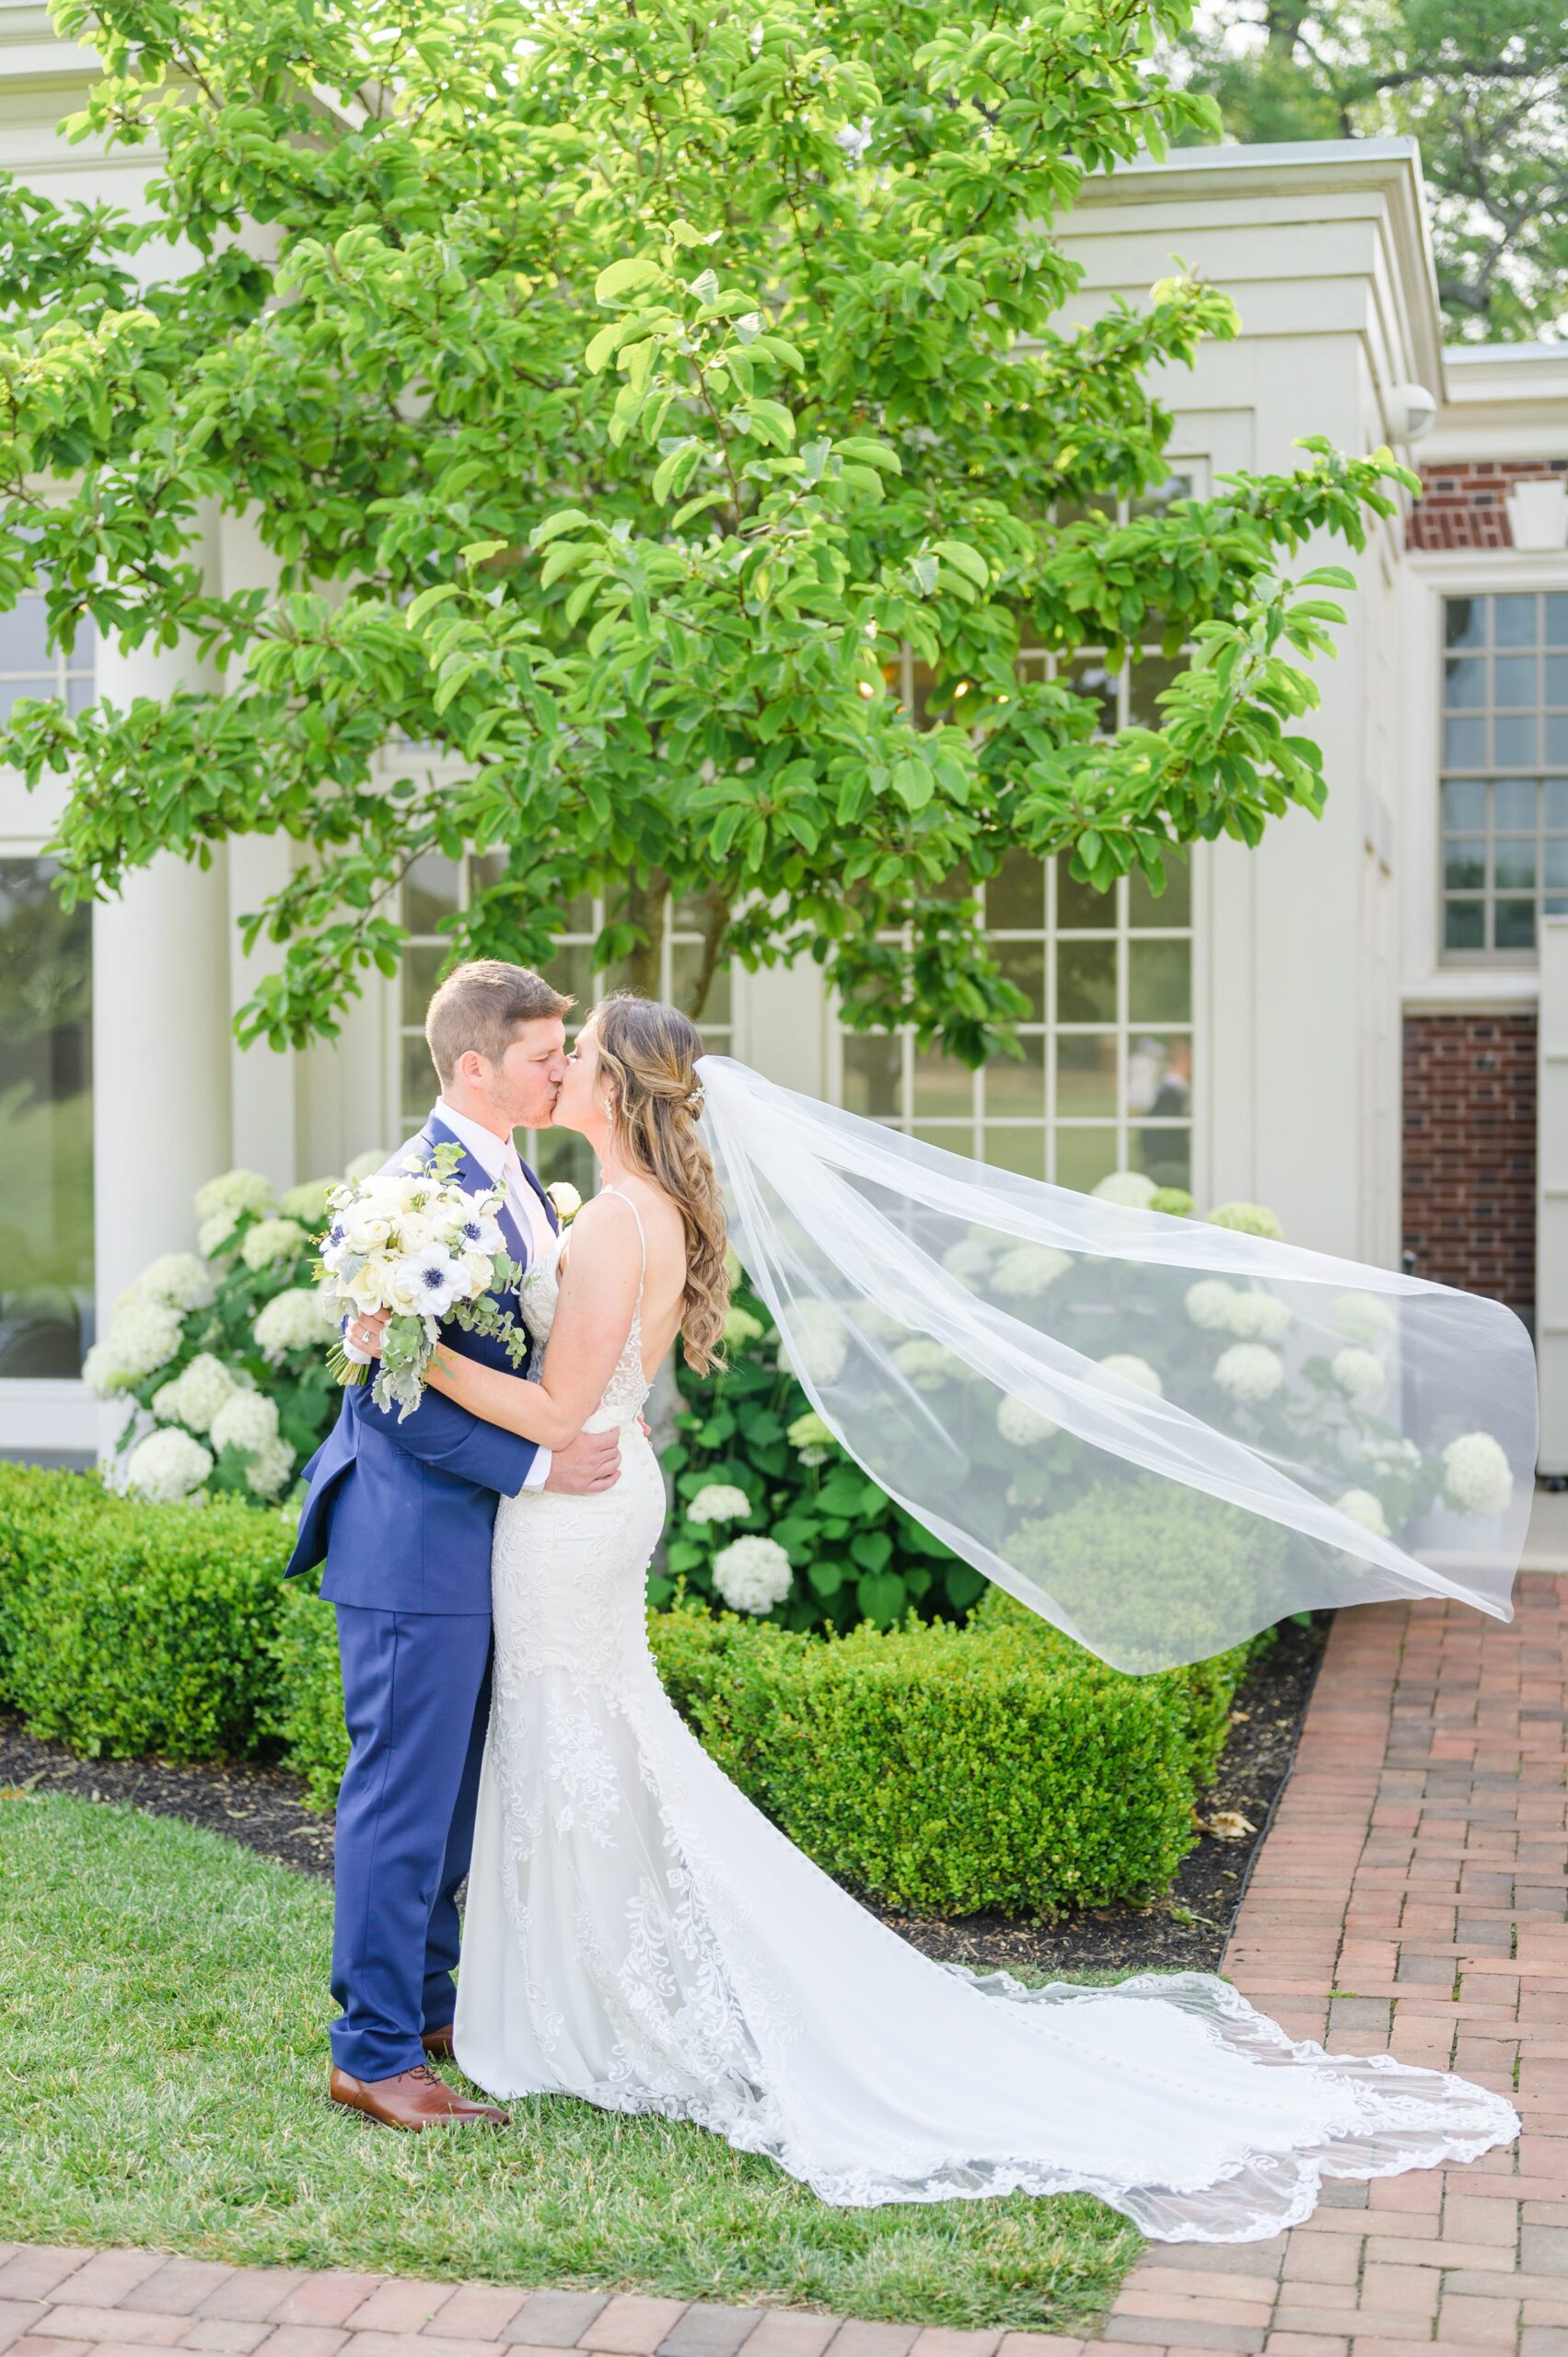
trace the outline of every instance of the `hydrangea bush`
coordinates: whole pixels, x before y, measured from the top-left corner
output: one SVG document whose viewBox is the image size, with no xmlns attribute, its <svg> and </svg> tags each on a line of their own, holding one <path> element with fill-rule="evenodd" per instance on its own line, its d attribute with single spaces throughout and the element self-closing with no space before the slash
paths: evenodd
<svg viewBox="0 0 1568 2357">
<path fill-rule="evenodd" d="M 166 1504 L 226 1492 L 255 1506 L 271 1506 L 285 1499 L 337 1412 L 339 1391 L 326 1361 L 334 1331 L 311 1273 L 332 1179 L 310 1180 L 278 1196 L 261 1174 L 238 1168 L 206 1183 L 194 1197 L 199 1251 L 161 1255 L 120 1295 L 106 1337 L 90 1351 L 83 1372 L 90 1389 L 100 1399 L 123 1399 L 132 1409 L 119 1442 L 125 1486 Z M 381 1167 L 378 1151 L 350 1165 L 350 1178 Z"/>
</svg>

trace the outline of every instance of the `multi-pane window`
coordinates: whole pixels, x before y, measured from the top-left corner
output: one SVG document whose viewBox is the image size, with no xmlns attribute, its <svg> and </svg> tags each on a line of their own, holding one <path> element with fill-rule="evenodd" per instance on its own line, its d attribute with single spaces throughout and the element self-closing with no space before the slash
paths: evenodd
<svg viewBox="0 0 1568 2357">
<path fill-rule="evenodd" d="M 442 918 L 466 906 L 470 890 L 495 882 L 506 870 L 506 853 L 472 854 L 456 862 L 430 853 L 414 862 L 403 883 L 403 919 L 412 937 L 403 954 L 397 1087 L 403 1135 L 421 1128 L 438 1089 L 423 1031 L 427 1004 L 453 954 L 450 939 L 436 931 Z M 572 906 L 545 970 L 549 981 L 577 1002 L 566 1018 L 569 1041 L 598 997 L 614 986 L 614 978 L 594 969 L 592 947 L 606 919 L 603 900 L 584 896 Z M 585 1191 L 593 1179 L 591 1156 L 585 1142 L 567 1131 L 517 1134 L 519 1150 L 546 1182 L 567 1178 Z M 682 1004 L 701 970 L 702 942 L 678 904 L 665 931 L 659 996 Z M 714 977 L 699 1024 L 706 1051 L 732 1052 L 734 982 L 729 969 L 721 969 Z"/>
<path fill-rule="evenodd" d="M 1193 1074 L 1191 874 L 1184 861 L 1168 860 L 1167 889 L 1157 900 L 1139 876 L 1100 894 L 1072 879 L 1065 857 L 1040 863 L 1016 850 L 980 896 L 985 934 L 1005 975 L 1028 998 L 1030 1014 L 1018 1027 L 1022 1062 L 998 1055 L 978 1073 L 938 1054 L 918 1051 L 912 1033 L 838 1034 L 838 1094 L 843 1105 L 953 1151 L 1084 1191 L 1119 1167 L 1144 1171 L 1161 1185 L 1191 1185 Z M 1162 723 L 1157 694 L 1186 667 L 1152 645 L 1113 673 L 1103 650 L 1083 649 L 1066 657 L 1026 644 L 1018 667 L 1025 678 L 1062 678 L 1099 705 L 1099 736 Z M 1200 488 L 1190 467 L 1142 502 L 1103 503 L 1121 521 Z M 923 718 L 926 682 L 921 668 L 905 656 L 902 701 Z"/>
<path fill-rule="evenodd" d="M 1568 913 L 1568 594 L 1528 591 L 1445 598 L 1441 768 L 1443 955 L 1456 963 L 1479 957 L 1530 961 L 1536 953 L 1539 915 Z"/>
<path fill-rule="evenodd" d="M 40 594 L 23 595 L 10 610 L 0 615 L 0 718 L 7 716 L 17 699 L 58 698 L 75 714 L 93 702 L 94 633 L 89 619 L 79 623 L 75 646 L 69 657 L 48 644 L 45 599 Z"/>
<path fill-rule="evenodd" d="M 1016 851 L 981 893 L 985 931 L 1003 972 L 1029 1000 L 1030 1015 L 1019 1027 L 1022 1061 L 998 1055 L 978 1072 L 933 1051 L 919 1051 L 912 1033 L 841 1034 L 840 1098 L 847 1107 L 958 1153 L 1085 1191 L 1118 1167 L 1143 1170 L 1162 1185 L 1187 1186 L 1191 1178 L 1192 1062 L 1191 896 L 1188 868 L 1172 860 L 1166 893 L 1156 900 L 1141 879 L 1124 879 L 1104 895 L 1073 880 L 1064 859 L 1041 863 Z"/>
<path fill-rule="evenodd" d="M 91 905 L 81 901 L 67 912 L 59 901 L 56 863 L 42 857 L 0 858 L 0 1195 L 11 1210 L 0 1217 L 0 1378 L 75 1377 L 92 1336 L 94 1288 L 94 1151 L 91 1076 Z"/>
</svg>

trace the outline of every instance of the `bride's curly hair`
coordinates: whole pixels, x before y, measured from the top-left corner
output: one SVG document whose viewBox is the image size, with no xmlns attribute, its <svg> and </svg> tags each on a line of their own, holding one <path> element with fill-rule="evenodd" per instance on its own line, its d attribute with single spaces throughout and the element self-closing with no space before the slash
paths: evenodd
<svg viewBox="0 0 1568 2357">
<path fill-rule="evenodd" d="M 685 1225 L 688 1272 L 680 1325 L 687 1364 L 700 1375 L 723 1363 L 720 1349 L 729 1301 L 726 1219 L 713 1163 L 697 1128 L 703 1090 L 693 1067 L 703 1051 L 700 1032 L 680 1009 L 623 993 L 602 1001 L 592 1015 L 600 1072 L 614 1092 L 609 1118 L 617 1151 L 628 1167 L 655 1180 L 677 1204 Z"/>
</svg>

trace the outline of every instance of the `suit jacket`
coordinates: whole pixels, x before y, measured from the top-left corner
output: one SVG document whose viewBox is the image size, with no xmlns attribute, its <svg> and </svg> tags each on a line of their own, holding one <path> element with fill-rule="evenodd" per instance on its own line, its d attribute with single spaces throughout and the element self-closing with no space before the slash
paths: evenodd
<svg viewBox="0 0 1568 2357">
<path fill-rule="evenodd" d="M 345 1387 L 338 1422 L 305 1469 L 308 1490 L 288 1577 L 327 1562 L 320 1594 L 335 1603 L 386 1610 L 445 1614 L 489 1613 L 492 1532 L 500 1495 L 520 1492 L 536 1453 L 536 1444 L 485 1422 L 429 1388 L 406 1421 L 374 1405 L 368 1382 Z M 516 1372 L 502 1342 L 447 1322 L 441 1327 L 441 1345 L 507 1372 Z M 435 1117 L 395 1159 L 460 1142 Z M 467 1150 L 453 1175 L 464 1188 L 484 1192 L 493 1182 Z M 498 1215 L 511 1257 L 526 1267 L 528 1245 L 505 1204 Z M 525 1165 L 525 1176 L 540 1198 L 553 1230 L 557 1219 L 537 1178 Z"/>
</svg>

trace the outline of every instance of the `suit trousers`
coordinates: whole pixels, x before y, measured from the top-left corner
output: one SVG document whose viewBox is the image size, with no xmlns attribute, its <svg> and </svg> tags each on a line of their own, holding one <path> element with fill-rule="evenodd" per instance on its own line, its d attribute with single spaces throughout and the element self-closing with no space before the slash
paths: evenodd
<svg viewBox="0 0 1568 2357">
<path fill-rule="evenodd" d="M 492 1635 L 491 1615 L 388 1611 L 338 1604 L 336 1608 L 344 1702 L 352 1749 L 337 1803 L 332 1994 L 343 2010 L 330 2029 L 333 2061 L 354 2077 L 371 2081 L 393 2075 L 424 2060 L 421 2033 L 452 2020 L 459 1936 L 456 1895 L 468 1871 L 489 1706 Z"/>
</svg>

